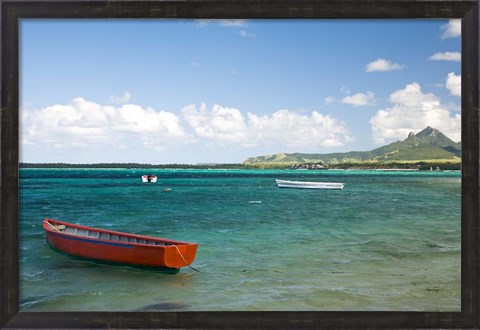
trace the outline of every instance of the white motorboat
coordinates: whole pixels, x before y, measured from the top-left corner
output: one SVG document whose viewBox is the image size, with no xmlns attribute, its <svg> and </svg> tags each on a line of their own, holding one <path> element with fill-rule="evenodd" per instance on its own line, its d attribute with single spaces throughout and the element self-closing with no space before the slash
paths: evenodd
<svg viewBox="0 0 480 330">
<path fill-rule="evenodd" d="M 142 182 L 157 182 L 157 176 L 153 175 L 143 175 L 142 178 Z"/>
<path fill-rule="evenodd" d="M 344 183 L 328 182 L 316 182 L 296 181 L 280 180 L 276 179 L 276 182 L 279 188 L 287 188 L 310 189 L 339 189 L 339 190 L 343 189 L 345 184 Z"/>
</svg>

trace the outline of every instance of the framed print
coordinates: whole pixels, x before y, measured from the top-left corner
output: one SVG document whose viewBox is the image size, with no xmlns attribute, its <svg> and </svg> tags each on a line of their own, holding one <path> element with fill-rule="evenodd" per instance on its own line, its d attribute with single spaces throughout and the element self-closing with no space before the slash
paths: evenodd
<svg viewBox="0 0 480 330">
<path fill-rule="evenodd" d="M 13 328 L 479 328 L 478 308 L 479 92 L 479 1 L 298 1 L 284 4 L 265 1 L 85 1 L 2 1 L 1 6 L 1 227 L 0 236 L 1 294 L 0 326 Z"/>
</svg>

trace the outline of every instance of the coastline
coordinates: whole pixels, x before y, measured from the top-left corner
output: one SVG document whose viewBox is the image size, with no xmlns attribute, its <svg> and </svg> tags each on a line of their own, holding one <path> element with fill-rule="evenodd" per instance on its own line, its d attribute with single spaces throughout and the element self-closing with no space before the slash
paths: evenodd
<svg viewBox="0 0 480 330">
<path fill-rule="evenodd" d="M 20 163 L 18 168 L 45 169 L 49 168 L 82 169 L 165 169 L 241 169 L 268 170 L 266 169 L 279 170 L 284 169 L 317 171 L 336 170 L 364 170 L 389 171 L 461 171 L 461 162 L 429 161 L 419 161 L 417 162 L 403 162 L 381 163 L 383 162 L 325 164 L 320 168 L 317 163 L 259 163 L 255 164 L 233 163 L 216 163 L 194 164 L 153 164 L 131 163 L 83 163 L 78 164 L 70 163 Z"/>
</svg>

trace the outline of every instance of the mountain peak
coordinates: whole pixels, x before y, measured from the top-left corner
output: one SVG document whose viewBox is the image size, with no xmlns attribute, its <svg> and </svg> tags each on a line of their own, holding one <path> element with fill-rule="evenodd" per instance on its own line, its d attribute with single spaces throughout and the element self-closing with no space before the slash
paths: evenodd
<svg viewBox="0 0 480 330">
<path fill-rule="evenodd" d="M 437 129 L 430 127 L 432 126 L 428 126 L 414 136 L 422 143 L 424 143 L 441 148 L 450 152 L 456 155 L 461 155 L 461 145 L 453 141 Z"/>
<path fill-rule="evenodd" d="M 418 137 L 428 137 L 430 136 L 435 137 L 439 132 L 439 130 L 435 129 L 430 126 L 427 126 L 427 127 L 415 135 Z"/>
</svg>

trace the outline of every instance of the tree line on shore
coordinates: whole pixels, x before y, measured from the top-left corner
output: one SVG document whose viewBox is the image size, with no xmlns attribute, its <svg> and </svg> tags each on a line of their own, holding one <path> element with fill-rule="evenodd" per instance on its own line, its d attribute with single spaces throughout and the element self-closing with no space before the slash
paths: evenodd
<svg viewBox="0 0 480 330">
<path fill-rule="evenodd" d="M 272 163 L 246 164 L 237 163 L 193 164 L 152 164 L 130 163 L 104 163 L 82 164 L 58 163 L 20 163 L 20 168 L 104 168 L 149 169 L 169 169 L 173 168 L 192 169 L 307 169 L 316 170 L 339 169 L 346 169 L 370 170 L 379 169 L 400 169 L 425 171 L 438 170 L 461 170 L 461 162 L 420 162 L 413 163 L 394 162 L 388 163 L 376 162 L 354 163 L 338 163 L 333 165 L 313 163 Z"/>
</svg>

